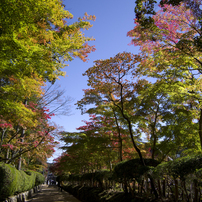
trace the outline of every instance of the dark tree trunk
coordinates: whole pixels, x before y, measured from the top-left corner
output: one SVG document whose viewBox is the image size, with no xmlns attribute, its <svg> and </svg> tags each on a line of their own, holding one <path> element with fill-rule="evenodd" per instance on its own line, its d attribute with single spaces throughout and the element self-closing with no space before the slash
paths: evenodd
<svg viewBox="0 0 202 202">
<path fill-rule="evenodd" d="M 202 147 L 202 109 L 200 109 L 200 113 L 199 124 L 199 134 L 201 149 Z"/>
<path fill-rule="evenodd" d="M 113 111 L 114 115 L 117 128 L 119 143 L 119 160 L 122 161 L 122 141 L 120 127 L 118 123 L 118 120 L 114 110 Z"/>
</svg>

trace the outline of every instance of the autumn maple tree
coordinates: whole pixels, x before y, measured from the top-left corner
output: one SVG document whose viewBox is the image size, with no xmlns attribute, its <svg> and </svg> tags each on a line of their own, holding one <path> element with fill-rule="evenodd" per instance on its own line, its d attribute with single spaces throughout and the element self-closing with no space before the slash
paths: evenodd
<svg viewBox="0 0 202 202">
<path fill-rule="evenodd" d="M 74 16 L 65 9 L 61 1 L 56 0 L 44 1 L 39 0 L 35 1 L 18 1 L 14 0 L 9 2 L 3 0 L 0 4 L 0 11 L 1 15 L 0 26 L 1 30 L 0 39 L 2 45 L 0 50 L 2 58 L 1 63 L 2 67 L 0 71 L 1 79 L 1 98 L 0 102 L 2 115 L 13 114 L 13 115 L 25 113 L 27 111 L 22 104 L 26 98 L 27 100 L 32 96 L 40 96 L 42 92 L 40 86 L 46 81 L 54 82 L 57 77 L 65 74 L 61 69 L 66 66 L 65 62 L 70 60 L 74 57 L 79 57 L 85 61 L 88 53 L 89 53 L 95 49 L 87 44 L 87 42 L 93 39 L 86 37 L 82 34 L 82 29 L 87 29 L 91 27 L 91 24 L 86 20 L 94 18 L 91 16 L 86 15 L 73 24 L 69 24 L 70 19 Z M 18 100 L 16 103 L 16 96 Z"/>
<path fill-rule="evenodd" d="M 128 36 L 132 38 L 131 45 L 140 46 L 140 51 L 139 55 L 141 59 L 137 69 L 135 70 L 137 74 L 144 75 L 151 77 L 160 79 L 165 85 L 169 85 L 168 93 L 174 98 L 178 100 L 182 100 L 181 108 L 186 108 L 187 105 L 192 106 L 188 109 L 193 115 L 193 120 L 198 120 L 198 132 L 200 140 L 200 144 L 202 144 L 201 98 L 201 51 L 200 47 L 201 33 L 200 18 L 196 12 L 201 10 L 199 9 L 201 2 L 197 1 L 193 1 L 193 6 L 188 7 L 188 1 L 180 1 L 174 4 L 174 1 L 167 1 L 160 3 L 158 12 L 153 12 L 154 8 L 147 12 L 143 2 L 139 1 L 140 4 L 136 6 L 136 12 L 135 25 L 134 29 L 128 32 Z M 143 9 L 142 14 L 138 15 L 138 9 L 141 14 L 141 9 Z"/>
<path fill-rule="evenodd" d="M 8 163 L 14 163 L 18 161 L 23 155 L 24 157 L 33 155 L 35 153 L 37 154 L 37 158 L 40 159 L 40 158 L 44 160 L 53 153 L 54 149 L 53 149 L 57 142 L 53 139 L 55 138 L 50 134 L 55 128 L 48 123 L 48 119 L 50 119 L 52 115 L 47 112 L 49 110 L 45 109 L 37 108 L 37 105 L 35 103 L 29 102 L 28 108 L 31 108 L 35 112 L 34 123 L 35 123 L 33 126 L 33 120 L 30 125 L 26 122 L 26 128 L 20 125 L 15 123 L 11 123 L 7 124 L 1 118 L 1 126 L 2 132 L 0 148 L 1 161 Z"/>
<path fill-rule="evenodd" d="M 54 160 L 54 164 L 51 169 L 58 174 L 67 174 L 93 172 L 102 169 L 107 169 L 112 171 L 115 164 L 120 161 L 134 158 L 137 155 L 129 138 L 127 134 L 127 130 L 120 127 L 121 137 L 121 148 L 120 145 L 120 139 L 115 122 L 113 115 L 108 110 L 108 113 L 104 111 L 104 115 L 94 113 L 89 115 L 89 121 L 84 121 L 84 125 L 77 128 L 77 132 L 68 132 L 64 131 L 60 133 L 63 137 L 60 139 L 65 143 L 61 148 L 63 151 L 62 155 L 58 158 Z M 94 111 L 95 109 L 91 108 L 89 111 Z"/>
<path fill-rule="evenodd" d="M 105 122 L 108 122 L 107 118 L 102 117 L 93 115 L 91 115 L 89 121 L 84 121 L 85 124 L 76 129 L 79 132 L 70 133 L 65 131 L 61 133 L 63 137 L 62 139 L 66 144 L 62 148 L 65 154 L 64 157 L 65 158 L 72 156 L 75 156 L 74 162 L 76 166 L 80 161 L 80 172 L 92 171 L 95 170 L 100 169 L 104 167 L 112 170 L 112 164 L 114 159 L 117 155 L 113 147 L 112 131 L 107 128 Z M 73 172 L 72 168 L 70 172 Z M 77 170 L 75 168 L 74 172 Z M 73 164 L 73 159 L 72 162 Z"/>
<path fill-rule="evenodd" d="M 81 132 L 69 133 L 64 131 L 64 139 L 66 143 L 63 155 L 56 160 L 55 169 L 59 173 L 65 173 L 67 170 L 73 173 L 93 172 L 95 168 L 106 167 L 105 163 L 109 158 L 114 163 L 127 159 L 135 158 L 138 154 L 138 162 L 144 169 L 146 158 L 152 158 L 152 160 L 164 161 L 173 160 L 178 157 L 195 153 L 201 153 L 202 143 L 202 118 L 201 75 L 202 71 L 201 66 L 201 1 L 195 0 L 191 1 L 183 0 L 174 1 L 170 0 L 161 1 L 156 12 L 155 9 L 156 2 L 152 0 L 137 0 L 135 10 L 136 16 L 134 29 L 128 32 L 128 36 L 131 37 L 131 44 L 140 47 L 140 52 L 136 55 L 124 52 L 107 59 L 94 61 L 94 66 L 89 68 L 83 75 L 88 77 L 88 83 L 89 89 L 84 89 L 84 97 L 77 102 L 78 109 L 82 109 L 82 113 L 87 113 L 91 116 L 91 121 L 80 127 Z M 159 198 L 161 184 L 158 180 L 158 189 L 155 188 L 154 176 L 149 172 L 144 175 L 150 181 L 151 189 L 154 194 L 156 199 Z M 118 151 L 118 156 L 112 152 L 110 158 L 104 147 L 102 152 L 100 152 L 103 145 L 107 146 L 113 151 Z M 146 140 L 140 139 L 143 135 Z M 96 161 L 97 159 L 101 166 Z"/>
<path fill-rule="evenodd" d="M 138 103 L 136 103 L 136 89 L 142 86 L 147 81 L 143 80 L 139 81 L 132 75 L 132 71 L 135 67 L 136 63 L 140 60 L 138 56 L 128 53 L 124 52 L 118 54 L 114 57 L 104 60 L 96 60 L 94 66 L 88 69 L 84 74 L 88 76 L 88 85 L 92 88 L 85 90 L 84 98 L 77 103 L 80 105 L 89 103 L 88 99 L 90 98 L 92 100 L 90 95 L 95 95 L 95 94 L 99 95 L 103 103 L 106 103 L 118 113 L 119 113 L 126 125 L 128 129 L 133 146 L 138 154 L 143 164 L 144 162 L 141 151 L 138 147 L 137 143 L 135 140 L 135 135 L 133 129 L 134 119 L 135 115 L 135 111 L 138 107 L 137 108 Z"/>
<path fill-rule="evenodd" d="M 0 2 L 0 39 L 1 45 L 0 52 L 1 56 L 0 83 L 0 108 L 1 140 L 0 144 L 1 154 L 1 159 L 9 163 L 15 159 L 26 153 L 30 153 L 33 149 L 38 150 L 42 145 L 49 144 L 48 148 L 52 149 L 52 139 L 50 132 L 54 129 L 49 124 L 47 120 L 50 116 L 39 100 L 44 100 L 44 86 L 46 82 L 51 82 L 53 85 L 59 76 L 64 76 L 66 73 L 61 70 L 67 65 L 66 62 L 72 60 L 75 56 L 86 62 L 88 53 L 96 49 L 92 46 L 88 45 L 88 41 L 94 40 L 93 38 L 85 37 L 82 31 L 91 28 L 90 20 L 94 20 L 95 16 L 90 16 L 86 14 L 76 22 L 70 23 L 73 16 L 69 11 L 65 10 L 64 6 L 60 0 L 53 0 L 44 1 L 40 0 L 32 1 L 23 0 L 21 1 L 14 0 L 8 1 L 4 0 Z"/>
</svg>

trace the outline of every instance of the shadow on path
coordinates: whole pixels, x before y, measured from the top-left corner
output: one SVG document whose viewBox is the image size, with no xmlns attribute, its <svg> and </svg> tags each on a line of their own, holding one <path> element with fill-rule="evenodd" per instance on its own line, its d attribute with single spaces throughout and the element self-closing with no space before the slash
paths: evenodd
<svg viewBox="0 0 202 202">
<path fill-rule="evenodd" d="M 63 191 L 61 192 L 58 188 L 57 186 L 51 185 L 42 185 L 42 190 L 31 198 L 31 199 L 25 201 L 30 202 L 80 202 L 80 201 L 71 195 L 67 192 Z"/>
</svg>

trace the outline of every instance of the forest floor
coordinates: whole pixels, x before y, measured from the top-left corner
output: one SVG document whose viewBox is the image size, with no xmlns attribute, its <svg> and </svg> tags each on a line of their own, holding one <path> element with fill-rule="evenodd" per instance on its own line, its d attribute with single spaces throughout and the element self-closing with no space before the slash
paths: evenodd
<svg viewBox="0 0 202 202">
<path fill-rule="evenodd" d="M 42 185 L 42 187 L 41 191 L 34 195 L 28 200 L 25 201 L 28 202 L 81 202 L 73 196 L 71 195 L 67 192 L 63 191 L 61 192 L 59 188 L 57 186 L 53 185 Z"/>
</svg>

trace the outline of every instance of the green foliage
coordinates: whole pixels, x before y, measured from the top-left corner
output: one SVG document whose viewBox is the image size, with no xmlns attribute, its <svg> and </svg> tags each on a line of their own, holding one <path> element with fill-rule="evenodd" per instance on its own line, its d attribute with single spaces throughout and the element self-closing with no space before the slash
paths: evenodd
<svg viewBox="0 0 202 202">
<path fill-rule="evenodd" d="M 85 181 L 90 180 L 92 180 L 94 177 L 95 173 L 85 173 L 81 176 L 81 180 Z M 77 174 L 76 177 L 78 176 Z M 77 179 L 78 179 L 78 178 L 77 177 Z"/>
<path fill-rule="evenodd" d="M 25 173 L 24 171 L 20 170 L 16 172 L 17 177 L 18 175 L 17 185 L 16 185 L 18 188 L 14 194 L 18 193 L 32 189 L 35 185 L 36 177 L 34 173 L 33 172 L 30 176 Z"/>
<path fill-rule="evenodd" d="M 143 175 L 148 171 L 149 171 L 151 167 L 154 167 L 158 165 L 159 163 L 158 161 L 151 159 L 144 159 L 146 166 L 143 166 L 141 163 L 140 159 L 130 159 L 132 160 L 123 161 L 117 164 L 114 169 L 113 172 L 113 178 L 120 182 L 123 182 L 124 178 L 126 180 L 131 180 L 136 179 L 138 182 L 142 176 Z"/>
<path fill-rule="evenodd" d="M 59 161 L 60 167 L 59 169 L 64 171 L 67 170 L 71 173 L 81 173 L 83 169 L 96 169 L 98 166 L 106 164 L 106 162 L 109 162 L 110 158 L 114 152 L 109 149 L 111 141 L 107 132 L 102 130 L 102 124 L 94 121 L 95 122 L 87 122 L 85 126 L 79 128 L 84 131 L 77 133 L 62 132 L 63 137 L 62 139 L 67 144 L 61 148 L 66 151 L 66 155 L 62 156 Z"/>
<path fill-rule="evenodd" d="M 77 182 L 81 181 L 83 182 L 88 181 L 92 181 L 92 180 L 94 181 L 101 182 L 105 179 L 110 179 L 112 177 L 112 173 L 108 170 L 100 170 L 90 173 L 85 173 L 81 175 L 77 174 L 68 175 L 70 176 L 68 177 L 61 177 L 60 181 L 62 181 L 61 179 L 65 180 L 63 181 L 68 181 L 72 182 L 77 181 Z"/>
<path fill-rule="evenodd" d="M 18 171 L 15 168 L 10 165 L 8 165 L 1 163 L 0 166 L 0 193 L 1 199 L 7 198 L 6 197 L 14 194 L 17 190 L 17 182 L 18 178 L 16 172 Z"/>
<path fill-rule="evenodd" d="M 49 0 L 45 1 L 39 0 L 29 0 L 18 1 L 14 0 L 10 1 L 2 0 L 0 3 L 0 14 L 1 12 L 0 27 L 2 28 L 2 32 L 0 39 L 2 46 L 1 53 L 4 58 L 5 59 L 1 61 L 3 65 L 2 73 L 9 74 L 7 75 L 13 74 L 21 78 L 25 75 L 29 77 L 34 73 L 40 74 L 43 79 L 51 81 L 64 74 L 61 70 L 65 66 L 64 61 L 69 61 L 75 56 L 81 57 L 84 61 L 87 53 L 91 52 L 90 47 L 84 45 L 86 41 L 91 41 L 92 38 L 85 37 L 82 33 L 81 29 L 87 29 L 91 27 L 90 23 L 86 20 L 92 19 L 92 16 L 85 15 L 82 19 L 70 25 L 66 20 L 70 20 L 73 16 L 69 11 L 65 10 L 60 0 Z M 83 54 L 79 51 L 83 50 Z"/>
<path fill-rule="evenodd" d="M 83 17 L 71 23 L 73 16 L 69 11 L 65 9 L 61 0 L 8 0 L 0 0 L 0 42 L 1 46 L 0 51 L 1 58 L 0 63 L 0 130 L 0 153 L 1 161 L 9 163 L 20 157 L 24 158 L 32 156 L 32 158 L 29 163 L 29 169 L 34 169 L 36 163 L 33 157 L 36 156 L 43 162 L 52 154 L 53 148 L 50 142 L 54 144 L 49 134 L 54 129 L 43 127 L 44 131 L 43 136 L 40 133 L 39 125 L 48 123 L 50 113 L 44 113 L 45 118 L 38 114 L 39 108 L 44 108 L 38 103 L 42 100 L 48 105 L 55 99 L 51 98 L 51 102 L 47 100 L 52 96 L 52 92 L 47 96 L 43 97 L 45 91 L 43 87 L 47 81 L 54 84 L 56 79 L 60 76 L 66 75 L 62 68 L 68 66 L 66 62 L 73 60 L 73 58 L 78 57 L 85 62 L 89 53 L 95 50 L 93 46 L 88 45 L 88 42 L 94 40 L 93 38 L 85 37 L 83 31 L 88 29 L 92 26 L 88 20 L 95 20 L 95 16 L 89 16 L 86 12 Z M 6 129 L 2 123 L 11 124 Z M 11 144 L 11 148 L 4 148 Z M 33 155 L 33 149 L 37 153 Z M 46 148 L 41 147 L 46 144 Z M 56 106 L 57 110 L 61 107 Z M 30 102 L 33 104 L 31 108 Z M 36 132 L 33 136 L 34 131 Z"/>
<path fill-rule="evenodd" d="M 104 179 L 110 179 L 112 176 L 112 172 L 108 170 L 99 170 L 95 172 L 95 180 L 98 181 L 102 181 Z"/>
<path fill-rule="evenodd" d="M 85 37 L 82 31 L 91 28 L 90 20 L 94 20 L 94 16 L 88 16 L 86 13 L 83 18 L 79 18 L 77 22 L 71 23 L 70 20 L 74 17 L 69 11 L 65 10 L 61 0 L 11 0 L 12 1 L 2 0 L 0 3 L 0 42 L 1 46 L 0 51 L 1 58 L 0 63 L 0 110 L 1 118 L 7 122 L 17 124 L 26 128 L 29 126 L 34 126 L 36 113 L 25 105 L 25 100 L 29 101 L 33 99 L 38 100 L 43 93 L 42 87 L 47 81 L 53 83 L 59 76 L 63 76 L 66 74 L 61 70 L 67 66 L 66 62 L 78 57 L 85 62 L 90 52 L 95 50 L 93 46 L 88 46 L 88 41 L 94 40 L 93 38 Z"/>
<path fill-rule="evenodd" d="M 43 175 L 40 173 L 36 172 L 36 176 L 35 185 L 37 186 L 43 183 L 44 183 L 45 179 L 44 175 Z"/>
<path fill-rule="evenodd" d="M 69 179 L 69 175 L 64 174 L 60 174 L 62 175 L 58 175 L 56 178 L 56 181 L 60 182 L 63 181 L 68 181 Z"/>
<path fill-rule="evenodd" d="M 44 181 L 44 176 L 41 174 L 34 171 L 27 171 L 27 175 L 24 171 L 19 171 L 14 167 L 8 164 L 0 163 L 0 200 L 18 193 L 29 190 L 38 185 L 43 183 Z"/>
<path fill-rule="evenodd" d="M 179 178 L 182 180 L 186 180 L 184 179 L 190 174 L 195 174 L 199 176 L 201 175 L 202 161 L 202 155 L 200 154 L 201 155 L 196 155 L 179 158 L 172 161 L 166 162 L 160 164 L 155 168 L 153 169 L 152 173 L 155 178 L 162 178 L 167 175 L 172 176 L 174 179 Z"/>
<path fill-rule="evenodd" d="M 85 174 L 81 176 L 82 175 L 76 174 L 71 174 L 73 175 L 69 175 L 68 180 L 69 181 L 80 181 L 82 176 L 87 179 L 88 179 L 87 175 L 86 177 Z M 87 174 L 88 174 L 88 173 L 87 172 Z M 65 177 L 65 179 L 66 179 L 66 178 Z"/>
<path fill-rule="evenodd" d="M 145 1 L 139 0 L 137 0 L 135 1 L 136 5 L 134 10 L 136 14 L 136 18 L 140 24 L 144 27 L 144 26 L 147 27 L 153 25 L 153 21 L 154 22 L 152 18 L 151 19 L 151 15 L 154 15 L 155 14 L 154 7 L 155 3 L 158 3 L 154 0 Z"/>
<path fill-rule="evenodd" d="M 24 172 L 26 173 L 26 174 L 31 176 L 34 175 L 35 182 L 35 186 L 37 186 L 43 183 L 44 183 L 45 179 L 44 175 L 38 172 L 29 170 Z"/>
</svg>

